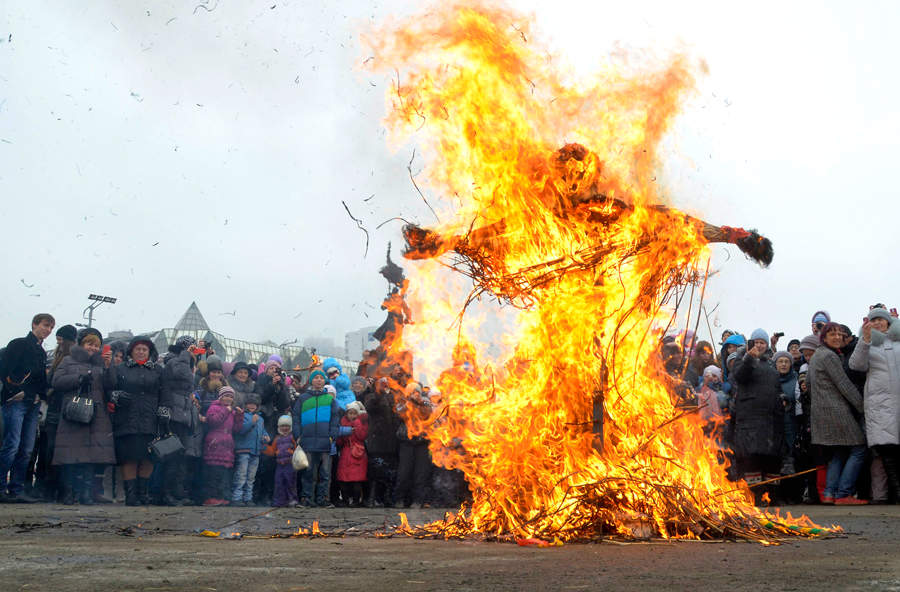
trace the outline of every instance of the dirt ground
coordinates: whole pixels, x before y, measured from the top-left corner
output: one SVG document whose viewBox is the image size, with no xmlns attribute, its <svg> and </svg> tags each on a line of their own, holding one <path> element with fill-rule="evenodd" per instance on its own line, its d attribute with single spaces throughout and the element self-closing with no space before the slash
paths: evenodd
<svg viewBox="0 0 900 592">
<path fill-rule="evenodd" d="M 108 590 L 240 590 L 244 592 L 311 590 L 394 590 L 688 590 L 705 589 L 752 590 L 900 590 L 900 506 L 787 508 L 797 514 L 805 511 L 820 524 L 842 524 L 847 535 L 827 540 L 793 540 L 776 548 L 747 543 L 701 543 L 695 542 L 569 545 L 544 550 L 508 544 L 346 536 L 341 538 L 220 540 L 198 536 L 199 529 L 218 529 L 229 522 L 264 511 L 258 508 L 130 508 L 119 505 L 86 507 L 38 504 L 0 506 L 0 580 L 3 590 Z M 247 534 L 290 533 L 317 520 L 324 532 L 353 528 L 363 530 L 397 522 L 397 510 L 315 509 L 280 509 L 223 530 Z M 411 524 L 439 518 L 442 510 L 414 510 L 408 512 Z"/>
</svg>

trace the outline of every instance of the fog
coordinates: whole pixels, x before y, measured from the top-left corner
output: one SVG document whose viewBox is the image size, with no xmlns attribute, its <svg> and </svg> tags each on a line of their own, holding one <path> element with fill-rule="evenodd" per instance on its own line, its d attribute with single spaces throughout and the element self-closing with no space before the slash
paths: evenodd
<svg viewBox="0 0 900 592">
<path fill-rule="evenodd" d="M 0 340 L 25 334 L 33 313 L 52 312 L 59 324 L 80 322 L 90 292 L 119 298 L 97 309 L 95 325 L 103 331 L 127 329 L 137 332 L 172 326 L 194 300 L 213 329 L 234 338 L 281 341 L 327 336 L 342 344 L 344 332 L 382 322 L 378 307 L 388 285 L 377 273 L 390 240 L 399 260 L 400 222 L 376 226 L 397 215 L 427 224 L 432 217 L 410 182 L 406 168 L 416 143 L 390 151 L 382 124 L 389 80 L 361 71 L 366 54 L 358 35 L 388 17 L 419 11 L 419 2 L 210 2 L 198 5 L 173 2 L 11 3 L 0 21 L 0 203 L 4 315 L 0 316 Z M 705 300 L 716 337 L 726 327 L 747 332 L 758 326 L 799 338 L 808 333 L 811 312 L 822 307 L 853 328 L 876 300 L 897 306 L 900 280 L 892 271 L 900 240 L 894 226 L 900 210 L 891 176 L 900 141 L 900 91 L 895 77 L 900 7 L 894 3 L 757 3 L 750 7 L 701 2 L 580 3 L 517 2 L 558 54 L 585 74 L 622 46 L 661 54 L 678 49 L 706 62 L 709 68 L 666 142 L 663 192 L 673 204 L 717 224 L 757 228 L 775 243 L 775 263 L 764 271 L 730 247 L 716 246 Z M 342 200 L 369 231 L 369 243 L 346 212 Z"/>
</svg>

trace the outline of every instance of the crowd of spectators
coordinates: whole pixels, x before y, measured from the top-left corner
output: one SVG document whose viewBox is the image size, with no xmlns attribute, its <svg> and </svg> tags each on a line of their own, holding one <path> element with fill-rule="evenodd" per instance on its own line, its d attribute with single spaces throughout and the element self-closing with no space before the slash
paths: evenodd
<svg viewBox="0 0 900 592">
<path fill-rule="evenodd" d="M 38 314 L 27 336 L 12 340 L 0 356 L 4 432 L 0 461 L 0 503 L 50 502 L 88 504 L 110 503 L 109 468 L 115 465 L 126 505 L 386 506 L 456 506 L 469 496 L 461 473 L 432 466 L 426 438 L 408 435 L 404 419 L 409 413 L 430 414 L 435 391 L 414 382 L 398 363 L 387 377 L 348 376 L 336 359 L 328 358 L 300 373 L 282 368 L 282 360 L 274 354 L 264 364 L 226 363 L 201 341 L 183 335 L 160 357 L 152 340 L 144 336 L 104 345 L 100 331 L 64 325 L 56 331 L 57 344 L 49 360 L 42 344 L 55 329 L 55 320 L 49 314 Z"/>
<path fill-rule="evenodd" d="M 0 452 L 0 502 L 111 503 L 118 487 L 104 487 L 106 474 L 119 475 L 126 505 L 416 506 L 457 506 L 470 495 L 461 473 L 432 465 L 427 438 L 407 433 L 407 420 L 431 415 L 440 394 L 414 381 L 398 363 L 386 378 L 367 377 L 366 358 L 351 378 L 334 358 L 318 361 L 302 374 L 283 368 L 281 359 L 273 355 L 263 364 L 225 363 L 203 343 L 182 335 L 161 357 L 147 336 L 106 344 L 99 330 L 65 325 L 56 330 L 56 346 L 49 360 L 43 345 L 56 326 L 52 315 L 38 314 L 27 336 L 12 340 L 0 355 L 3 443 Z M 858 335 L 820 310 L 811 317 L 811 334 L 778 349 L 781 333 L 724 331 L 718 350 L 689 331 L 664 338 L 659 358 L 677 405 L 697 409 L 715 453 L 735 480 L 746 480 L 759 504 L 812 503 L 847 505 L 900 502 L 900 322 L 895 311 L 876 303 L 868 311 Z"/>
<path fill-rule="evenodd" d="M 728 329 L 722 333 L 718 354 L 709 341 L 698 341 L 690 331 L 665 338 L 660 355 L 678 405 L 697 407 L 712 441 L 734 480 L 744 479 L 754 492 L 756 504 L 811 503 L 846 505 L 897 503 L 900 499 L 900 341 L 900 322 L 895 311 L 879 303 L 869 307 L 857 337 L 847 325 L 834 322 L 826 311 L 816 311 L 811 318 L 811 333 L 801 339 L 791 339 L 785 349 L 777 349 L 783 334 L 770 335 L 760 327 L 745 335 Z"/>
</svg>

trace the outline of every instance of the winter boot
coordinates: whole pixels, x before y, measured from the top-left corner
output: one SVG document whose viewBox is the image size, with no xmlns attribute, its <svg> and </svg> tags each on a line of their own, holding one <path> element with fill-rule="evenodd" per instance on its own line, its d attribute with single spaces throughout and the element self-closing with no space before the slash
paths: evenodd
<svg viewBox="0 0 900 592">
<path fill-rule="evenodd" d="M 96 475 L 92 474 L 91 478 L 92 488 L 92 497 L 95 504 L 110 504 L 114 501 L 108 498 L 103 495 L 104 491 L 104 475 Z"/>
<path fill-rule="evenodd" d="M 150 505 L 151 499 L 149 492 L 149 487 L 150 479 L 138 477 L 136 486 L 138 499 L 140 505 Z"/>
<path fill-rule="evenodd" d="M 898 466 L 898 457 L 890 452 L 882 456 L 882 460 L 887 478 L 889 490 L 889 494 L 888 499 L 890 504 L 896 504 L 900 503 L 900 466 Z"/>
<path fill-rule="evenodd" d="M 65 505 L 73 505 L 76 500 L 76 473 L 75 466 L 67 464 L 61 467 L 62 471 L 61 479 L 62 493 L 61 503 Z"/>
<path fill-rule="evenodd" d="M 137 481 L 134 479 L 122 481 L 125 494 L 125 502 L 127 506 L 137 506 L 141 504 L 137 491 Z"/>
<path fill-rule="evenodd" d="M 82 505 L 94 505 L 93 494 L 93 486 L 92 482 L 93 478 L 93 467 L 88 464 L 77 467 L 80 474 L 77 482 L 78 492 L 78 502 Z"/>
</svg>

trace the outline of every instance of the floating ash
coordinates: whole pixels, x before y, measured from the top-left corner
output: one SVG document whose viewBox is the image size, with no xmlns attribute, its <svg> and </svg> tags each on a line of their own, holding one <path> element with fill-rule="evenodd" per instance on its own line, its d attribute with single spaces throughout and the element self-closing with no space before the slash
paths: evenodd
<svg viewBox="0 0 900 592">
<path fill-rule="evenodd" d="M 410 536 L 558 542 L 643 538 L 742 539 L 772 544 L 787 535 L 815 536 L 827 532 L 805 519 L 766 514 L 754 507 L 747 484 L 729 482 L 694 407 L 677 406 L 655 355 L 660 336 L 674 313 L 673 296 L 704 280 L 710 242 L 731 242 L 764 266 L 772 261 L 772 243 L 751 230 L 714 226 L 667 205 L 658 189 L 659 145 L 702 66 L 676 54 L 665 63 L 640 67 L 639 55 L 605 67 L 590 80 L 577 79 L 553 62 L 524 17 L 496 5 L 467 2 L 433 6 L 427 13 L 391 23 L 367 36 L 367 68 L 391 76 L 386 124 L 395 147 L 414 139 L 426 166 L 416 177 L 416 189 L 428 193 L 439 223 L 431 229 L 409 224 L 405 230 L 410 288 L 407 298 L 416 323 L 403 326 L 403 349 L 416 352 L 416 372 L 436 376 L 442 404 L 430 418 L 406 420 L 411 434 L 426 433 L 435 463 L 464 472 L 474 496 L 471 502 L 439 521 L 415 527 L 403 521 L 397 529 Z M 477 296 L 490 296 L 515 306 L 515 328 L 484 342 L 461 315 Z M 472 278 L 470 297 L 453 300 L 451 268 Z M 485 364 L 489 349 L 503 346 L 504 354 Z"/>
</svg>

